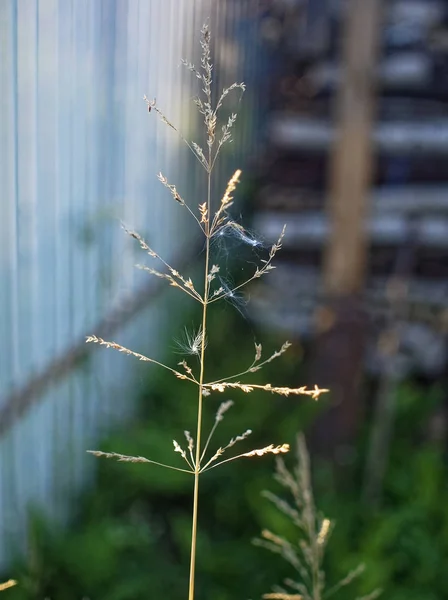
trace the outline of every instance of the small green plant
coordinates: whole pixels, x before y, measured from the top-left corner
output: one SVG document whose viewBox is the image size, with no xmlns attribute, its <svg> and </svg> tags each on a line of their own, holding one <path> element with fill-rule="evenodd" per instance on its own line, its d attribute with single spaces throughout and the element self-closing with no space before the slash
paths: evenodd
<svg viewBox="0 0 448 600">
<path fill-rule="evenodd" d="M 212 71 L 209 27 L 205 24 L 201 31 L 201 65 L 198 70 L 191 62 L 183 61 L 184 66 L 199 80 L 201 94 L 193 100 L 205 124 L 206 144 L 203 148 L 198 143 L 188 141 L 158 107 L 155 101 L 145 98 L 149 112 L 156 113 L 163 123 L 176 132 L 198 160 L 205 173 L 207 191 L 205 200 L 195 209 L 190 207 L 177 190 L 161 172 L 158 177 L 161 183 L 168 189 L 176 203 L 188 210 L 205 239 L 203 283 L 201 287 L 189 277 L 185 277 L 169 264 L 137 233 L 125 227 L 125 231 L 136 240 L 142 249 L 153 259 L 163 266 L 161 271 L 142 264 L 137 266 L 152 275 L 159 276 L 202 306 L 202 319 L 195 331 L 186 334 L 182 346 L 185 355 L 197 357 L 198 363 L 195 369 L 184 359 L 174 368 L 124 347 L 120 343 L 106 341 L 94 335 L 88 337 L 87 342 L 96 343 L 156 365 L 171 372 L 177 378 L 197 387 L 197 406 L 196 437 L 192 436 L 188 430 L 184 432 L 186 443 L 185 448 L 174 439 L 174 452 L 178 453 L 186 464 L 184 468 L 166 464 L 140 456 L 129 456 L 114 452 L 88 451 L 96 456 L 116 459 L 123 462 L 154 464 L 193 476 L 193 503 L 189 588 L 188 599 L 193 600 L 195 592 L 195 570 L 200 476 L 207 471 L 239 458 L 287 453 L 289 449 L 289 444 L 272 444 L 227 458 L 222 458 L 233 446 L 245 440 L 251 433 L 251 429 L 235 436 L 226 444 L 209 453 L 210 444 L 218 426 L 233 403 L 230 399 L 222 402 L 216 412 L 214 423 L 206 438 L 203 434 L 204 399 L 214 393 L 223 393 L 229 390 L 237 390 L 247 393 L 259 390 L 285 396 L 304 395 L 317 399 L 324 390 L 317 388 L 310 390 L 305 387 L 293 388 L 242 382 L 241 378 L 256 372 L 268 363 L 281 356 L 291 345 L 288 341 L 266 359 L 262 359 L 262 345 L 255 343 L 254 361 L 239 373 L 210 381 L 206 380 L 206 351 L 208 335 L 207 316 L 212 304 L 222 300 L 233 300 L 239 291 L 252 281 L 265 275 L 274 268 L 273 261 L 282 244 L 284 229 L 250 276 L 230 288 L 222 276 L 220 267 L 212 256 L 212 243 L 227 236 L 237 237 L 240 242 L 261 251 L 263 246 L 231 217 L 228 211 L 233 203 L 233 194 L 240 179 L 241 171 L 237 170 L 230 179 L 220 202 L 215 205 L 212 200 L 212 174 L 223 145 L 231 141 L 232 129 L 237 117 L 233 112 L 223 124 L 218 123 L 220 110 L 229 93 L 238 90 L 243 93 L 245 89 L 244 83 L 235 83 L 224 89 L 216 102 L 212 102 Z"/>
<path fill-rule="evenodd" d="M 292 495 L 293 504 L 270 491 L 264 492 L 265 497 L 269 499 L 279 511 L 285 515 L 299 533 L 298 542 L 293 542 L 268 530 L 263 530 L 261 538 L 254 540 L 254 543 L 282 556 L 298 575 L 299 579 L 287 578 L 284 582 L 286 587 L 276 586 L 272 593 L 265 594 L 263 598 L 267 600 L 322 600 L 332 597 L 343 588 L 348 585 L 363 572 L 365 565 L 361 565 L 349 573 L 335 585 L 327 589 L 323 564 L 326 548 L 333 525 L 330 520 L 317 512 L 313 496 L 309 455 L 303 434 L 297 436 L 297 463 L 293 471 L 289 471 L 281 458 L 277 460 L 275 480 Z M 373 600 L 380 595 L 380 590 L 376 590 L 371 593 L 357 598 L 357 600 Z"/>
</svg>

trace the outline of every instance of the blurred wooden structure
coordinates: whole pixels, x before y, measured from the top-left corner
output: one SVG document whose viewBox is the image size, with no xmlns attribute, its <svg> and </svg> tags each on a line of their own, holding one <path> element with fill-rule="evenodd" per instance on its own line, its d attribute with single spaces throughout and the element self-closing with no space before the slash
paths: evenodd
<svg viewBox="0 0 448 600">
<path fill-rule="evenodd" d="M 314 379 L 330 390 L 332 406 L 321 418 L 315 426 L 318 447 L 332 456 L 336 448 L 353 440 L 359 421 L 359 385 L 361 378 L 366 337 L 366 320 L 361 298 L 365 283 L 367 262 L 367 243 L 364 225 L 368 211 L 373 163 L 371 135 L 373 124 L 376 95 L 375 75 L 380 22 L 381 0 L 351 1 L 346 5 L 345 22 L 343 29 L 344 48 L 342 57 L 344 72 L 336 96 L 336 137 L 331 153 L 327 210 L 330 226 L 330 234 L 325 250 L 323 268 L 323 282 L 326 301 L 319 311 L 314 370 Z"/>
<path fill-rule="evenodd" d="M 361 358 L 362 343 L 355 341 L 360 328 L 367 333 L 367 367 L 377 371 L 376 341 L 390 311 L 386 282 L 394 272 L 397 254 L 406 242 L 410 218 L 418 238 L 407 298 L 406 320 L 399 360 L 405 373 L 416 369 L 432 375 L 442 370 L 446 355 L 440 324 L 448 307 L 448 264 L 446 258 L 448 243 L 448 181 L 445 165 L 448 154 L 448 80 L 444 75 L 448 69 L 448 5 L 440 0 L 392 0 L 384 4 L 379 24 L 381 45 L 378 63 L 355 75 L 346 105 L 352 107 L 346 123 L 353 136 L 347 136 L 344 149 L 333 107 L 338 89 L 350 89 L 345 82 L 353 73 L 347 65 L 351 60 L 362 61 L 364 47 L 370 46 L 375 17 L 353 29 L 353 37 L 343 34 L 343 19 L 355 20 L 354 8 L 362 4 L 367 19 L 369 3 L 355 3 L 345 16 L 341 9 L 352 4 L 322 2 L 316 43 L 307 43 L 308 14 L 303 2 L 286 2 L 285 15 L 294 6 L 303 8 L 295 38 L 290 27 L 283 27 L 283 39 L 274 45 L 269 39 L 273 54 L 278 53 L 278 75 L 270 84 L 271 111 L 266 118 L 266 134 L 270 144 L 259 160 L 260 188 L 254 227 L 271 240 L 283 222 L 289 224 L 283 261 L 269 280 L 262 282 L 255 297 L 264 319 L 300 336 L 315 336 L 314 317 L 316 305 L 328 305 L 338 288 L 353 295 L 350 304 L 343 302 L 347 324 L 338 343 L 332 344 L 326 355 L 345 353 L 346 369 L 336 358 L 331 366 L 317 368 L 327 385 L 329 369 L 355 387 L 354 366 Z M 430 358 L 424 359 L 416 341 L 423 330 L 432 340 Z M 277 310 L 263 311 L 275 289 L 287 289 Z M 371 127 L 370 79 L 377 87 L 375 119 Z M 337 58 L 342 38 L 351 50 L 343 65 Z M 321 313 L 326 325 L 337 322 L 328 312 Z M 354 424 L 354 416 L 347 415 L 348 431 Z M 361 315 L 364 309 L 369 315 L 368 328 Z M 349 413 L 357 408 L 345 397 Z M 358 291 L 362 306 L 354 299 Z M 323 281 L 318 275 L 324 264 Z M 278 15 L 282 1 L 276 1 Z M 362 122 L 357 119 L 365 108 Z"/>
</svg>

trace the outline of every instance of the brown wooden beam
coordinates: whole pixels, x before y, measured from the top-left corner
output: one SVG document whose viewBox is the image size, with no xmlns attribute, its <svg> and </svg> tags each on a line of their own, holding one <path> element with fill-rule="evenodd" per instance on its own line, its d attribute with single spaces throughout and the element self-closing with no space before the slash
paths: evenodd
<svg viewBox="0 0 448 600">
<path fill-rule="evenodd" d="M 375 102 L 375 80 L 380 20 L 380 0 L 350 0 L 347 4 L 343 37 L 343 73 L 336 99 L 336 140 L 332 149 L 330 165 L 330 186 L 327 205 L 331 230 L 324 258 L 323 275 L 326 303 L 318 312 L 318 331 L 314 379 L 331 390 L 331 408 L 316 425 L 317 443 L 325 453 L 343 461 L 350 457 L 345 453 L 354 437 L 359 416 L 359 385 L 362 372 L 366 322 L 362 307 L 361 296 L 365 282 L 368 242 L 364 233 L 372 175 L 372 132 Z"/>
</svg>

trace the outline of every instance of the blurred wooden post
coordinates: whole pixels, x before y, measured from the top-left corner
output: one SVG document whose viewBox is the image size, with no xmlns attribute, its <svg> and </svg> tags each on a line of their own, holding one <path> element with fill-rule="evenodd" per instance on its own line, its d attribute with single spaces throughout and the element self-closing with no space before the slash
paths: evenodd
<svg viewBox="0 0 448 600">
<path fill-rule="evenodd" d="M 364 284 L 367 261 L 367 242 L 365 232 L 365 222 L 367 214 L 367 203 L 372 177 L 372 133 L 375 99 L 375 75 L 380 24 L 380 0 L 348 0 L 343 37 L 342 77 L 336 100 L 336 138 L 330 162 L 330 186 L 327 209 L 331 231 L 324 259 L 324 281 L 325 305 L 318 311 L 317 320 L 318 332 L 314 378 L 319 384 L 331 388 L 331 408 L 316 426 L 319 447 L 333 453 L 337 447 L 343 447 L 353 439 L 359 415 L 358 386 L 362 368 L 366 321 L 363 315 L 360 297 Z"/>
</svg>

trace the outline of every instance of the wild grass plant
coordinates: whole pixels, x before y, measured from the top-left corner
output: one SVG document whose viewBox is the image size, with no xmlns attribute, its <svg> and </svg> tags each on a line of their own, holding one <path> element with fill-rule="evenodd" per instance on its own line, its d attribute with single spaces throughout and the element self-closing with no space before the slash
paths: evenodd
<svg viewBox="0 0 448 600">
<path fill-rule="evenodd" d="M 333 527 L 333 523 L 317 511 L 313 495 L 310 462 L 304 435 L 300 433 L 297 437 L 296 454 L 296 464 L 293 470 L 289 470 L 281 458 L 277 458 L 275 479 L 287 492 L 292 500 L 286 500 L 282 497 L 269 491 L 264 492 L 264 496 L 288 519 L 298 537 L 294 542 L 267 529 L 262 532 L 261 537 L 254 540 L 254 544 L 265 548 L 272 552 L 280 555 L 293 569 L 295 576 L 285 579 L 284 586 L 276 585 L 271 593 L 264 594 L 264 600 L 323 600 L 333 597 L 360 576 L 364 569 L 363 563 L 350 572 L 335 585 L 327 586 L 323 564 L 326 549 Z M 374 600 L 379 597 L 381 590 L 375 590 L 369 594 L 357 597 L 356 600 Z"/>
<path fill-rule="evenodd" d="M 201 61 L 198 69 L 190 61 L 182 61 L 184 65 L 198 81 L 201 93 L 193 100 L 204 124 L 205 136 L 204 145 L 187 139 L 162 111 L 154 100 L 144 97 L 149 113 L 157 115 L 165 125 L 176 133 L 193 154 L 203 169 L 207 195 L 197 207 L 189 205 L 174 185 L 160 172 L 157 178 L 167 189 L 176 203 L 189 212 L 204 240 L 203 281 L 199 283 L 182 274 L 162 258 L 136 231 L 123 227 L 157 266 L 138 265 L 136 266 L 151 275 L 162 278 L 170 285 L 200 304 L 202 313 L 201 321 L 193 331 L 186 331 L 183 339 L 178 343 L 185 357 L 173 367 L 129 349 L 116 342 L 105 340 L 94 335 L 88 337 L 86 341 L 111 348 L 167 370 L 175 377 L 197 388 L 197 416 L 194 435 L 185 429 L 183 444 L 173 439 L 173 450 L 180 455 L 184 465 L 165 464 L 142 456 L 129 456 L 116 452 L 88 451 L 96 456 L 114 459 L 119 461 L 154 465 L 181 472 L 193 478 L 190 565 L 188 600 L 195 600 L 195 575 L 200 478 L 208 471 L 240 458 L 256 458 L 269 454 L 280 455 L 289 451 L 289 444 L 277 442 L 229 456 L 230 450 L 238 444 L 243 444 L 252 433 L 250 429 L 233 437 L 225 444 L 212 449 L 213 438 L 220 423 L 233 404 L 233 400 L 225 399 L 216 410 L 213 425 L 207 433 L 203 428 L 204 411 L 209 409 L 214 394 L 267 392 L 284 396 L 307 396 L 316 400 L 325 389 L 294 388 L 249 382 L 245 379 L 285 353 L 292 344 L 286 342 L 276 351 L 264 358 L 261 344 L 255 343 L 253 362 L 237 373 L 210 381 L 206 378 L 207 354 L 207 341 L 212 332 L 208 330 L 208 316 L 213 304 L 238 297 L 248 284 L 268 274 L 274 267 L 273 261 L 282 244 L 285 228 L 280 232 L 277 241 L 269 248 L 265 248 L 264 258 L 258 258 L 263 245 L 230 215 L 234 194 L 241 177 L 241 171 L 237 170 L 231 177 L 221 199 L 216 203 L 212 197 L 213 175 L 222 147 L 232 141 L 232 131 L 238 116 L 233 112 L 224 122 L 220 123 L 220 112 L 229 94 L 233 92 L 245 93 L 245 83 L 234 83 L 217 95 L 212 88 L 213 74 L 209 28 L 207 24 L 201 29 Z M 243 244 L 257 250 L 258 264 L 248 277 L 230 287 L 213 252 L 214 242 L 225 243 L 226 237 L 237 238 Z"/>
</svg>

